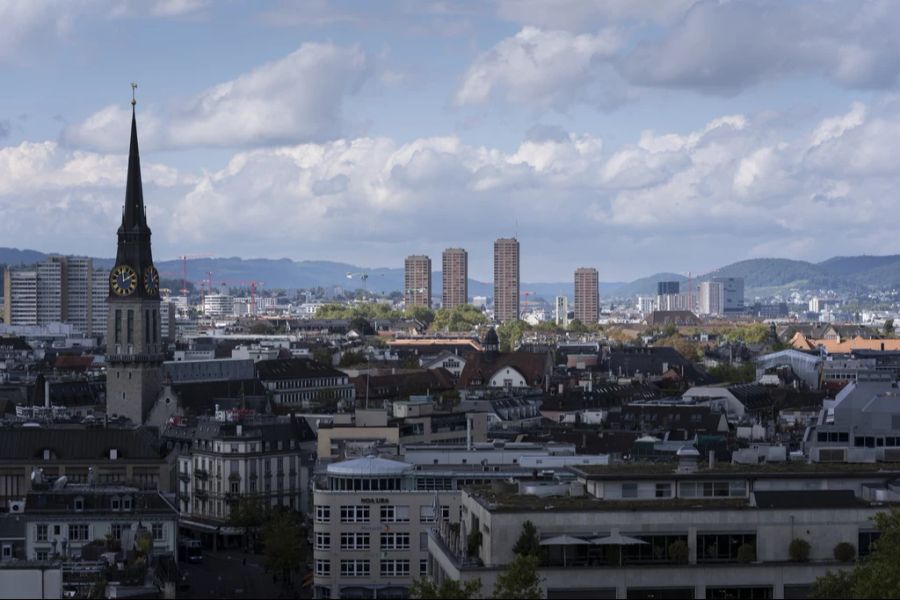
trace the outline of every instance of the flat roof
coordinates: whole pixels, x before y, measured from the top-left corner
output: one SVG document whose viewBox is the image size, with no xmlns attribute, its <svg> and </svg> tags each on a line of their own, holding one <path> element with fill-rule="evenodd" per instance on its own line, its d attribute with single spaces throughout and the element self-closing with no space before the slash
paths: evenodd
<svg viewBox="0 0 900 600">
<path fill-rule="evenodd" d="M 645 463 L 615 463 L 607 465 L 575 465 L 568 467 L 579 476 L 589 480 L 616 479 L 637 479 L 658 478 L 662 475 L 672 478 L 689 479 L 720 477 L 730 478 L 739 477 L 772 477 L 783 478 L 834 477 L 849 478 L 876 475 L 888 477 L 900 477 L 900 463 L 810 463 L 793 461 L 782 463 L 764 463 L 756 465 L 717 463 L 711 468 L 701 459 L 695 472 L 676 472 L 677 466 L 675 462 Z"/>
</svg>

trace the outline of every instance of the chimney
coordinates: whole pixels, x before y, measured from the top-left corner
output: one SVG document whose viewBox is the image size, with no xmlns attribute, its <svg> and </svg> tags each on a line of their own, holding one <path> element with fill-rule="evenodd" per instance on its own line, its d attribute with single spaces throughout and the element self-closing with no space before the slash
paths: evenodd
<svg viewBox="0 0 900 600">
<path fill-rule="evenodd" d="M 709 450 L 708 455 L 708 465 L 710 470 L 714 469 L 716 464 L 715 452 L 713 450 Z"/>
<path fill-rule="evenodd" d="M 50 384 L 49 380 L 44 380 L 44 406 L 49 409 L 51 405 L 50 392 Z"/>
</svg>

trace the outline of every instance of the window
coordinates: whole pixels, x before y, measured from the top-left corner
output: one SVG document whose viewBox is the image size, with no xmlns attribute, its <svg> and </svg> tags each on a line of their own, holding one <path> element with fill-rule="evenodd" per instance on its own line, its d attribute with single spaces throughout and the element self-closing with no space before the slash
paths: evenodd
<svg viewBox="0 0 900 600">
<path fill-rule="evenodd" d="M 389 559 L 380 561 L 380 575 L 383 577 L 405 577 L 409 576 L 410 562 L 408 559 Z"/>
<path fill-rule="evenodd" d="M 84 499 L 79 497 L 74 500 L 74 510 L 78 512 L 83 511 L 84 507 Z"/>
<path fill-rule="evenodd" d="M 115 332 L 114 336 L 116 345 L 121 343 L 122 325 L 122 311 L 118 308 L 115 312 L 115 317 L 114 322 L 115 328 Z"/>
<path fill-rule="evenodd" d="M 342 523 L 356 523 L 369 522 L 370 516 L 370 510 L 369 506 L 361 505 L 345 505 L 340 507 L 340 519 Z"/>
<path fill-rule="evenodd" d="M 738 558 L 738 549 L 744 545 L 756 546 L 756 534 L 702 534 L 697 536 L 697 562 L 736 562 Z"/>
<path fill-rule="evenodd" d="M 342 559 L 340 563 L 340 575 L 343 577 L 368 577 L 370 574 L 370 563 L 368 560 L 346 559 Z"/>
<path fill-rule="evenodd" d="M 670 498 L 672 495 L 672 487 L 671 483 L 657 483 L 655 487 L 655 498 Z"/>
<path fill-rule="evenodd" d="M 48 524 L 38 524 L 36 527 L 36 541 L 41 542 L 48 541 Z"/>
<path fill-rule="evenodd" d="M 380 506 L 380 514 L 381 522 L 388 523 L 398 523 L 409 522 L 409 506 Z"/>
<path fill-rule="evenodd" d="M 370 547 L 370 533 L 341 533 L 341 541 L 340 550 L 368 550 Z"/>
<path fill-rule="evenodd" d="M 868 556 L 872 551 L 872 545 L 880 536 L 880 531 L 860 531 L 858 535 L 858 556 L 861 558 Z"/>
<path fill-rule="evenodd" d="M 428 559 L 420 559 L 419 576 L 423 577 L 428 575 Z"/>
<path fill-rule="evenodd" d="M 155 541 L 161 541 L 165 539 L 164 530 L 163 524 L 159 523 L 154 523 L 151 525 L 152 539 Z"/>
<path fill-rule="evenodd" d="M 687 535 L 640 535 L 635 537 L 645 542 L 644 544 L 637 544 L 622 547 L 622 560 L 624 564 L 659 563 L 667 563 L 676 562 L 679 557 L 670 556 L 672 545 L 677 542 L 681 542 L 687 545 Z"/>
<path fill-rule="evenodd" d="M 637 483 L 623 483 L 622 485 L 621 492 L 622 498 L 638 498 L 638 488 Z"/>
<path fill-rule="evenodd" d="M 315 505 L 315 521 L 318 523 L 330 523 L 330 507 L 322 505 Z"/>
<path fill-rule="evenodd" d="M 435 522 L 434 505 L 426 505 L 420 507 L 420 523 L 428 523 Z M 450 506 L 440 505 L 440 517 L 444 520 L 449 520 L 450 514 Z"/>
<path fill-rule="evenodd" d="M 746 481 L 717 481 L 695 482 L 688 481 L 680 483 L 680 495 L 685 498 L 700 497 L 712 498 L 725 497 L 741 497 L 746 495 Z"/>
<path fill-rule="evenodd" d="M 130 530 L 130 524 L 112 524 L 110 528 L 110 533 L 114 539 L 121 540 L 124 531 Z"/>
<path fill-rule="evenodd" d="M 126 343 L 131 344 L 133 343 L 134 321 L 134 311 L 129 309 L 127 312 L 127 328 L 126 330 L 127 334 L 127 338 Z"/>
<path fill-rule="evenodd" d="M 110 502 L 111 510 L 116 511 L 120 510 L 120 498 L 118 497 L 113 497 Z"/>
<path fill-rule="evenodd" d="M 129 497 L 123 497 L 122 500 L 122 510 L 131 510 L 132 504 L 132 499 Z"/>
<path fill-rule="evenodd" d="M 390 533 L 381 533 L 380 544 L 382 550 L 406 550 L 410 549 L 410 534 L 407 532 L 394 532 Z"/>
<path fill-rule="evenodd" d="M 329 560 L 317 559 L 315 562 L 315 575 L 320 576 L 330 576 L 331 572 L 331 561 Z"/>
<path fill-rule="evenodd" d="M 315 549 L 320 550 L 330 550 L 330 533 L 326 532 L 315 532 Z"/>
<path fill-rule="evenodd" d="M 69 536 L 69 541 L 87 541 L 89 538 L 89 529 L 87 524 L 70 524 L 68 528 Z"/>
<path fill-rule="evenodd" d="M 40 550 L 35 552 L 35 559 L 39 561 L 44 561 L 48 560 L 49 555 L 49 551 L 44 550 Z"/>
</svg>

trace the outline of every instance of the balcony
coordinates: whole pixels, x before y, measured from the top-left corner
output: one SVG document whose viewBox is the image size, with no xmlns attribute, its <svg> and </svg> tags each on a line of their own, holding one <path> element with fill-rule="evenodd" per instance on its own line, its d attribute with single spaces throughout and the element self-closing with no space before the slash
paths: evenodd
<svg viewBox="0 0 900 600">
<path fill-rule="evenodd" d="M 204 469 L 195 469 L 194 471 L 194 475 L 200 480 L 207 480 L 209 477 L 209 472 Z"/>
<path fill-rule="evenodd" d="M 232 473 L 228 476 L 229 481 L 236 481 L 240 482 L 241 478 L 240 474 L 236 473 Z"/>
<path fill-rule="evenodd" d="M 189 482 L 190 478 L 189 474 L 185 472 L 179 472 L 178 477 L 179 480 L 183 482 Z"/>
<path fill-rule="evenodd" d="M 208 497 L 208 493 L 206 490 L 197 488 L 194 492 L 195 497 L 201 500 L 206 500 Z"/>
</svg>

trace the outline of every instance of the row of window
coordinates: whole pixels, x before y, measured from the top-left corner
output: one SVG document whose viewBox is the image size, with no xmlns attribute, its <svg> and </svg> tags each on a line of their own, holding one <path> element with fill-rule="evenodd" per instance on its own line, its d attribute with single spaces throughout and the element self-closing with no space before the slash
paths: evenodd
<svg viewBox="0 0 900 600">
<path fill-rule="evenodd" d="M 283 380 L 275 381 L 275 390 L 293 390 L 307 388 L 315 388 L 329 386 L 346 385 L 349 383 L 346 377 L 331 377 L 329 378 L 315 378 L 292 380 Z"/>
<path fill-rule="evenodd" d="M 854 439 L 854 447 L 861 447 L 871 448 L 880 447 L 895 447 L 900 446 L 900 437 L 895 437 L 891 436 L 887 437 L 861 436 L 856 436 Z"/>
<path fill-rule="evenodd" d="M 341 505 L 339 511 L 341 523 L 368 523 L 371 519 L 371 505 Z M 387 523 L 404 523 L 410 521 L 410 506 L 403 506 L 386 505 L 379 507 L 380 517 L 380 522 Z M 331 507 L 324 505 L 315 505 L 315 522 L 320 523 L 331 523 Z M 424 505 L 419 508 L 419 522 L 427 523 L 436 521 L 434 507 L 430 505 Z M 448 521 L 450 517 L 450 507 L 446 505 L 440 505 L 440 518 Z"/>
<path fill-rule="evenodd" d="M 380 533 L 380 550 L 410 550 L 410 534 L 405 532 Z M 346 532 L 340 534 L 340 550 L 369 550 L 371 546 L 369 533 Z M 315 549 L 320 550 L 331 550 L 331 534 L 327 532 L 315 532 Z"/>
<path fill-rule="evenodd" d="M 98 532 L 99 527 L 95 527 L 95 535 L 91 537 L 91 525 L 84 523 L 68 524 L 66 538 L 71 541 L 89 541 L 97 537 L 102 537 L 105 533 Z M 51 541 L 50 535 L 52 530 L 53 540 L 63 537 L 63 524 L 37 524 L 35 531 L 35 542 L 46 542 Z M 116 539 L 121 539 L 123 532 L 131 529 L 131 524 L 125 523 L 114 523 L 109 526 L 109 534 Z M 150 523 L 150 531 L 154 541 L 161 541 L 165 539 L 165 529 L 162 523 Z"/>
<path fill-rule="evenodd" d="M 371 561 L 366 559 L 341 559 L 339 565 L 341 577 L 371 577 Z M 384 559 L 379 562 L 380 577 L 410 577 L 410 561 L 406 559 Z M 325 577 L 331 576 L 331 561 L 324 559 L 315 560 L 315 575 Z M 427 559 L 422 559 L 419 565 L 419 576 L 428 575 L 428 566 Z"/>
<path fill-rule="evenodd" d="M 687 498 L 713 498 L 742 497 L 746 496 L 746 483 L 742 481 L 718 481 L 696 482 L 688 481 L 679 483 L 680 497 Z M 672 482 L 661 482 L 655 484 L 654 497 L 659 498 L 671 498 L 673 494 Z M 621 497 L 626 499 L 639 498 L 638 482 L 628 482 L 621 485 Z"/>
</svg>

